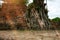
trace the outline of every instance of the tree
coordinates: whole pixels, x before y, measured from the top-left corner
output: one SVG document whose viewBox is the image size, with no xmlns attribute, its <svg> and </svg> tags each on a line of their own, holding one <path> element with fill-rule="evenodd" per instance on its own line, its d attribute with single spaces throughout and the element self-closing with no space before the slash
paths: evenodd
<svg viewBox="0 0 60 40">
<path fill-rule="evenodd" d="M 52 21 L 57 22 L 59 22 L 60 20 L 60 18 L 58 17 L 54 18 L 53 17 Z"/>
<path fill-rule="evenodd" d="M 34 28 L 39 29 L 47 29 L 51 26 L 49 21 L 48 18 L 47 12 L 48 14 L 48 12 L 45 8 L 44 0 L 33 0 L 33 4 L 32 2 L 28 7 L 27 13 L 26 16 L 27 14 L 27 19 L 28 23 L 27 23 L 29 27 L 33 28 L 34 30 Z"/>
</svg>

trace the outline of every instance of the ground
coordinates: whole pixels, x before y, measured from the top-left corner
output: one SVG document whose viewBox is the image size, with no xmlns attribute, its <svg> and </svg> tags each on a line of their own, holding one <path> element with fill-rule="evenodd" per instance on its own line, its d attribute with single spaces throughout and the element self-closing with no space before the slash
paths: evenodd
<svg viewBox="0 0 60 40">
<path fill-rule="evenodd" d="M 54 29 L 52 32 L 52 30 L 48 31 L 35 31 L 31 30 L 27 31 L 28 30 L 23 31 L 17 30 L 8 30 L 10 31 L 7 30 L 5 31 L 0 31 L 0 40 L 60 40 L 60 36 L 59 38 L 60 35 L 59 36 L 55 34 L 57 34 Z M 60 31 L 58 31 L 59 33 L 60 34 Z"/>
</svg>

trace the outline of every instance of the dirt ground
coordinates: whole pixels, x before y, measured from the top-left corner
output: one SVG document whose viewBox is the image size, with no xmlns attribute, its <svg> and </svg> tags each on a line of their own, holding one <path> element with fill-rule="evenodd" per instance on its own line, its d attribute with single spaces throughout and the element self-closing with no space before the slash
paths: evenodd
<svg viewBox="0 0 60 40">
<path fill-rule="evenodd" d="M 60 40 L 60 36 L 59 38 L 60 34 L 60 31 L 58 31 L 59 35 L 58 36 L 55 30 L 51 31 L 53 30 L 47 31 L 32 31 L 34 30 L 29 31 L 25 30 L 25 31 L 13 30 L 9 31 L 0 31 L 0 40 Z"/>
</svg>

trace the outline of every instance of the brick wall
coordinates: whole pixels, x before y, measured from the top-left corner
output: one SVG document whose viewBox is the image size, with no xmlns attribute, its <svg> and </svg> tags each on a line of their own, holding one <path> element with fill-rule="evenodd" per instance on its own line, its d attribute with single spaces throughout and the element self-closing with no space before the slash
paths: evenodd
<svg viewBox="0 0 60 40">
<path fill-rule="evenodd" d="M 22 26 L 26 26 L 25 20 L 24 16 L 26 11 L 26 5 L 12 4 L 14 3 L 10 4 L 3 4 L 0 12 L 0 21 L 1 19 L 0 23 L 2 20 L 4 23 L 4 19 L 6 23 L 10 24 L 13 23 L 11 24 L 15 23 L 13 24 L 18 23 L 22 25 Z"/>
</svg>

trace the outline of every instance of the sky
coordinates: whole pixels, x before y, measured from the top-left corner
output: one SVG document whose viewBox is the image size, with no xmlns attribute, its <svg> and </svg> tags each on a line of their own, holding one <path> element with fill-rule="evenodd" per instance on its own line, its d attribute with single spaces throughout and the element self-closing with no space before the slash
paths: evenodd
<svg viewBox="0 0 60 40">
<path fill-rule="evenodd" d="M 2 5 L 3 1 L 1 0 L 0 1 L 0 5 Z"/>
<path fill-rule="evenodd" d="M 49 12 L 48 13 L 49 18 L 51 19 L 56 17 L 60 17 L 60 0 L 47 0 L 47 7 Z M 4 3 L 0 0 L 0 6 L 1 4 L 2 3 Z M 33 1 L 31 0 L 28 2 L 31 3 Z"/>
<path fill-rule="evenodd" d="M 47 4 L 49 12 L 48 13 L 50 19 L 51 17 L 51 19 L 56 17 L 60 17 L 60 0 L 48 0 Z"/>
</svg>

